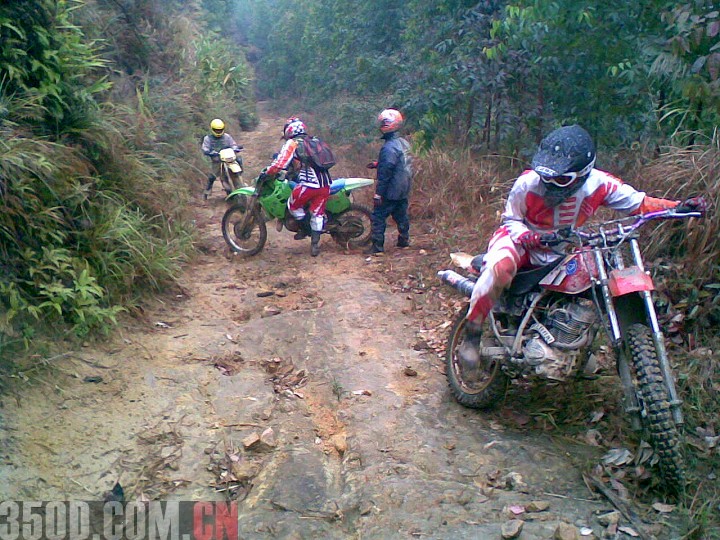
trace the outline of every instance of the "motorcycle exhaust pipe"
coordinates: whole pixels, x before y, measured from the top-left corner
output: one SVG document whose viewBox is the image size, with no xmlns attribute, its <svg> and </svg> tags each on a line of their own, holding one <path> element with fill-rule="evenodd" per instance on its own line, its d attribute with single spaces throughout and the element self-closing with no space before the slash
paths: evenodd
<svg viewBox="0 0 720 540">
<path fill-rule="evenodd" d="M 466 297 L 470 298 L 475 282 L 474 280 L 465 277 L 452 270 L 444 270 L 437 273 L 438 277 L 445 283 L 453 287 Z"/>
</svg>

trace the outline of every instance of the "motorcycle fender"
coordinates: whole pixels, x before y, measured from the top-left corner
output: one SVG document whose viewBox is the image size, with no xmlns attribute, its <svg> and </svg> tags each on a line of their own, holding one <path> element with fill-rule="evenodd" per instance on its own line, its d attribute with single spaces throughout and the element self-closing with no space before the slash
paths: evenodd
<svg viewBox="0 0 720 540">
<path fill-rule="evenodd" d="M 372 179 L 360 178 L 337 178 L 332 181 L 330 190 L 331 196 L 343 190 L 347 192 L 360 188 L 372 185 L 374 181 Z"/>
<path fill-rule="evenodd" d="M 346 191 L 344 189 L 328 197 L 326 205 L 326 211 L 331 214 L 337 214 L 344 211 L 350 207 L 351 202 Z"/>
<path fill-rule="evenodd" d="M 240 166 L 237 162 L 233 162 L 228 165 L 230 171 L 236 174 L 238 174 L 242 172 L 242 170 Z"/>
<path fill-rule="evenodd" d="M 255 193 L 255 188 L 251 186 L 243 186 L 231 192 L 228 196 L 228 198 L 238 195 L 242 195 L 251 196 Z"/>
<path fill-rule="evenodd" d="M 219 159 L 225 162 L 231 162 L 235 160 L 236 159 L 235 152 L 232 148 L 224 148 L 226 149 L 222 149 L 219 153 Z"/>
<path fill-rule="evenodd" d="M 611 295 L 614 297 L 622 296 L 631 293 L 642 291 L 651 291 L 655 289 L 652 279 L 650 276 L 637 266 L 633 266 L 622 269 L 616 269 L 611 271 L 608 277 L 608 284 Z"/>
<path fill-rule="evenodd" d="M 374 180 L 367 178 L 344 178 L 344 187 L 346 191 L 349 191 L 363 187 L 369 186 L 373 184 Z"/>
</svg>

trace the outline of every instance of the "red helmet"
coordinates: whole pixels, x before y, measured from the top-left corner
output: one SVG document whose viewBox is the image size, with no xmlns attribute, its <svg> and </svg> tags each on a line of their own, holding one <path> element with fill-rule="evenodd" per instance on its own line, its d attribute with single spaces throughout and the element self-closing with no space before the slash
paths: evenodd
<svg viewBox="0 0 720 540">
<path fill-rule="evenodd" d="M 382 133 L 388 133 L 396 131 L 402 126 L 404 120 L 402 115 L 397 109 L 385 109 L 377 116 L 377 123 L 379 128 Z"/>
<path fill-rule="evenodd" d="M 299 135 L 306 134 L 307 130 L 305 124 L 297 117 L 291 117 L 287 119 L 283 128 L 283 137 L 286 139 L 290 139 L 295 137 Z"/>
</svg>

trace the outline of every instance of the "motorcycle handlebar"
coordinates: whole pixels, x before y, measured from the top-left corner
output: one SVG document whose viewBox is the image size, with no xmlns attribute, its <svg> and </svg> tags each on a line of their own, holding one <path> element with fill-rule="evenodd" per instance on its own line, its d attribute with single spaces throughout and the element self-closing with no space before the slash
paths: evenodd
<svg viewBox="0 0 720 540">
<path fill-rule="evenodd" d="M 576 228 L 567 227 L 554 232 L 541 235 L 541 243 L 546 246 L 553 247 L 568 241 L 574 237 L 585 243 L 593 245 L 599 240 L 603 243 L 618 243 L 611 240 L 616 237 L 618 241 L 625 238 L 650 221 L 658 219 L 685 219 L 693 217 L 703 217 L 703 213 L 695 211 L 684 212 L 673 209 L 667 209 L 654 212 L 621 218 L 603 223 Z"/>
</svg>

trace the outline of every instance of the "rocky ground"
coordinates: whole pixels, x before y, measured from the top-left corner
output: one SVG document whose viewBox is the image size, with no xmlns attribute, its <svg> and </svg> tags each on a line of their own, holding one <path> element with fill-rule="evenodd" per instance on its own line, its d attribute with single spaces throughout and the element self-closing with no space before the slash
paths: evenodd
<svg viewBox="0 0 720 540">
<path fill-rule="evenodd" d="M 424 244 L 419 224 L 412 249 L 396 250 L 389 230 L 387 255 L 378 258 L 345 251 L 324 237 L 320 257 L 309 257 L 309 240 L 294 241 L 291 233 L 270 227 L 266 249 L 251 259 L 229 254 L 218 226 L 226 205 L 217 186 L 210 201 L 196 200 L 196 221 L 201 255 L 185 272 L 174 291 L 127 319 L 114 337 L 50 359 L 48 367 L 28 373 L 2 400 L 0 439 L 2 443 L 0 499 L 98 499 L 118 481 L 128 498 L 197 500 L 236 499 L 240 505 L 241 538 L 476 538 L 585 538 L 676 537 L 660 514 L 626 507 L 622 513 L 585 483 L 582 472 L 602 454 L 597 447 L 552 437 L 542 430 L 519 429 L 502 415 L 466 410 L 451 399 L 437 350 L 447 324 L 436 302 L 419 298 L 435 294 L 425 283 L 434 277 L 418 273 L 419 262 L 435 248 Z M 265 112 L 257 131 L 242 135 L 248 177 L 267 163 L 270 153 L 278 148 L 281 120 Z"/>
</svg>

